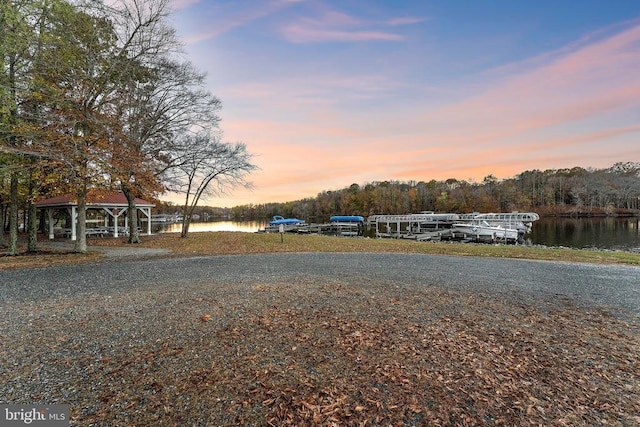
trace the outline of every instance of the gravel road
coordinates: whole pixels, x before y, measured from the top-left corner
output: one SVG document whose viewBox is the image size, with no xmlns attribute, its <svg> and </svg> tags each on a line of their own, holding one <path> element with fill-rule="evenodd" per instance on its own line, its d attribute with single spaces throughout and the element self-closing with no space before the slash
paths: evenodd
<svg viewBox="0 0 640 427">
<path fill-rule="evenodd" d="M 243 354 L 234 331 L 258 327 L 259 313 L 277 314 L 272 320 L 281 322 L 278 331 L 302 339 L 308 334 L 306 312 L 314 316 L 328 312 L 345 321 L 344 313 L 356 312 L 355 324 L 370 316 L 381 324 L 399 322 L 394 316 L 407 316 L 407 325 L 428 330 L 435 327 L 428 321 L 450 316 L 434 335 L 441 344 L 462 325 L 473 328 L 498 334 L 479 342 L 484 351 L 499 334 L 523 333 L 529 337 L 525 350 L 537 339 L 544 340 L 533 359 L 548 366 L 566 366 L 569 371 L 548 371 L 563 378 L 576 363 L 582 367 L 609 362 L 610 357 L 597 357 L 614 352 L 622 362 L 603 374 L 616 379 L 607 395 L 625 394 L 624 411 L 632 411 L 635 395 L 624 384 L 638 383 L 633 375 L 621 354 L 634 353 L 637 327 L 640 323 L 640 268 L 635 267 L 485 258 L 406 254 L 325 253 L 273 254 L 170 258 L 144 253 L 143 258 L 119 253 L 95 263 L 0 271 L 0 341 L 7 344 L 0 348 L 0 401 L 29 404 L 71 403 L 77 425 L 143 425 L 134 421 L 164 413 L 158 399 L 166 398 L 170 408 L 194 426 L 203 417 L 217 413 L 210 407 L 234 404 L 203 394 L 182 393 L 186 383 L 191 390 L 195 373 L 230 362 L 234 380 L 252 370 L 244 355 L 262 345 L 254 366 L 280 366 L 266 345 L 261 335 L 249 340 Z M 535 322 L 546 327 L 540 335 L 527 331 L 536 315 L 553 314 Z M 337 360 L 341 370 L 344 357 L 329 359 L 323 354 L 310 353 L 299 360 Z M 552 392 L 548 401 L 567 400 L 565 391 Z M 585 331 L 591 334 L 579 347 L 572 342 Z M 451 353 L 463 361 L 476 350 L 469 346 L 463 354 Z M 277 354 L 285 347 L 282 340 L 271 349 Z M 529 382 L 528 390 L 540 386 L 541 381 Z M 474 343 L 471 332 L 463 342 L 454 344 Z M 513 319 L 524 314 L 526 319 L 521 325 Z M 633 338 L 627 352 L 625 334 Z M 403 310 L 390 306 L 404 300 Z M 334 329 L 318 328 L 321 333 L 334 333 Z M 386 328 L 372 329 L 372 338 Z M 226 333 L 233 346 L 224 347 Z M 502 370 L 499 382 L 509 378 Z M 332 344 L 336 337 L 322 335 Z M 247 381 L 256 383 L 252 373 Z M 232 374 L 221 375 L 225 382 Z M 589 325 L 575 331 L 583 322 Z M 564 348 L 571 353 L 556 353 Z M 422 368 L 434 367 L 431 361 Z M 393 355 L 412 354 L 414 350 Z M 564 362 L 554 361 L 557 354 Z"/>
<path fill-rule="evenodd" d="M 74 265 L 0 272 L 0 304 L 4 306 L 22 302 L 82 296 L 82 293 L 104 295 L 134 291 L 185 291 L 203 284 L 289 282 L 294 284 L 296 279 L 314 279 L 347 284 L 351 281 L 363 283 L 369 282 L 401 288 L 426 286 L 475 291 L 506 299 L 529 299 L 535 302 L 536 296 L 542 295 L 544 300 L 563 299 L 579 305 L 602 307 L 621 317 L 640 318 L 640 268 L 636 267 L 488 258 L 403 254 L 329 253 L 301 253 L 297 254 L 270 254 L 182 258 L 122 259 L 106 259 L 98 263 L 87 265 Z"/>
</svg>

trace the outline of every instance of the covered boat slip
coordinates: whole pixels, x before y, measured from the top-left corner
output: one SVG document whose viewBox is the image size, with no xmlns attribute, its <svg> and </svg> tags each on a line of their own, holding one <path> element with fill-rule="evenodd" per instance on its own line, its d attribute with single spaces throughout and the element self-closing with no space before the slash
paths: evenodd
<svg viewBox="0 0 640 427">
<path fill-rule="evenodd" d="M 461 214 L 424 212 L 418 214 L 396 215 L 373 215 L 367 218 L 368 227 L 375 228 L 375 237 L 389 237 L 415 239 L 420 241 L 427 240 L 433 240 L 454 239 L 476 241 L 516 241 L 519 236 L 531 230 L 531 223 L 539 219 L 538 214 L 517 212 L 505 213 L 483 213 Z"/>
<path fill-rule="evenodd" d="M 274 216 L 267 227 L 263 230 L 268 233 L 281 232 L 289 232 L 303 234 L 318 234 L 344 236 L 362 236 L 364 227 L 364 217 L 360 216 L 344 215 L 335 215 L 330 217 L 330 223 L 307 223 L 303 220 L 295 218 L 284 218 L 281 216 Z"/>
<path fill-rule="evenodd" d="M 100 226 L 86 228 L 86 236 L 102 236 L 111 235 L 115 237 L 128 233 L 129 219 L 127 212 L 129 208 L 125 195 L 121 192 L 89 192 L 86 203 L 86 210 L 96 210 L 103 216 L 99 220 Z M 45 210 L 48 229 L 49 239 L 54 239 L 56 234 L 62 235 L 73 240 L 77 239 L 78 206 L 75 197 L 71 195 L 64 195 L 42 200 L 36 204 L 37 208 Z M 151 210 L 155 205 L 143 199 L 137 198 L 135 200 L 137 210 L 142 213 L 141 219 L 146 221 L 147 225 L 146 235 L 151 235 Z M 66 211 L 70 218 L 70 228 L 56 228 L 55 212 L 61 210 Z"/>
<path fill-rule="evenodd" d="M 451 240 L 475 242 L 493 242 L 516 243 L 521 240 L 525 234 L 531 230 L 532 223 L 540 218 L 538 214 L 529 212 L 493 213 L 477 213 L 465 214 L 423 212 L 414 214 L 394 215 L 372 215 L 365 219 L 361 216 L 345 215 L 335 215 L 330 217 L 330 223 L 318 224 L 308 224 L 304 221 L 294 218 L 275 217 L 263 231 L 270 232 L 315 233 L 320 234 L 346 236 L 369 236 L 369 230 L 375 230 L 375 237 L 382 238 L 396 238 L 411 239 L 419 241 Z"/>
<path fill-rule="evenodd" d="M 459 215 L 461 222 L 482 224 L 486 223 L 492 226 L 499 226 L 507 228 L 514 228 L 521 232 L 527 232 L 531 231 L 532 223 L 540 219 L 539 214 L 532 212 L 522 212 L 500 213 L 480 213 L 477 212 L 469 214 L 463 214 Z"/>
<path fill-rule="evenodd" d="M 453 223 L 459 221 L 459 215 L 452 213 L 442 213 L 422 212 L 424 213 L 399 215 L 372 215 L 367 218 L 367 225 L 371 227 L 375 226 L 377 237 L 380 232 L 380 226 L 385 225 L 388 234 L 394 227 L 395 233 L 399 238 L 402 230 L 409 233 L 416 232 L 420 232 L 425 229 L 432 231 L 433 229 L 450 228 Z"/>
</svg>

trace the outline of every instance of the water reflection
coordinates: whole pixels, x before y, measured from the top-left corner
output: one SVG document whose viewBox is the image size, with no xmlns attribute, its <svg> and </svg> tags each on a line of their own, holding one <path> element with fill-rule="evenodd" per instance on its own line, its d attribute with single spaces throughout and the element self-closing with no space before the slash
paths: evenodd
<svg viewBox="0 0 640 427">
<path fill-rule="evenodd" d="M 534 223 L 532 232 L 526 236 L 527 243 L 532 244 L 550 246 L 560 246 L 576 248 L 595 248 L 640 251 L 640 217 L 624 218 L 608 218 L 542 218 Z M 253 233 L 266 227 L 268 220 L 262 221 L 232 221 L 192 222 L 190 226 L 190 232 L 232 231 Z M 152 224 L 152 232 L 157 233 L 180 233 L 182 224 L 177 224 Z"/>
<path fill-rule="evenodd" d="M 224 231 L 247 232 L 256 232 L 260 229 L 264 229 L 268 222 L 269 221 L 215 221 L 211 222 L 192 222 L 189 228 L 189 232 L 213 232 Z M 166 233 L 181 232 L 182 223 L 172 223 L 168 224 L 164 223 L 162 224 L 152 224 L 152 232 L 157 233 Z"/>
<path fill-rule="evenodd" d="M 528 237 L 532 243 L 550 246 L 562 246 L 576 248 L 596 248 L 626 250 L 640 250 L 640 217 L 620 218 L 604 217 L 606 218 L 543 218 L 534 223 L 532 232 Z"/>
</svg>

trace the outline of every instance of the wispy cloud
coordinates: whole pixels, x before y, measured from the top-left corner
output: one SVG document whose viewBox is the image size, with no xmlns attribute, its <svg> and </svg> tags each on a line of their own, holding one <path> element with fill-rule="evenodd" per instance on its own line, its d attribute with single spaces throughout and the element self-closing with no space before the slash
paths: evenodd
<svg viewBox="0 0 640 427">
<path fill-rule="evenodd" d="M 399 41 L 405 39 L 401 34 L 385 31 L 373 24 L 366 21 L 336 10 L 325 10 L 316 16 L 301 18 L 296 22 L 284 26 L 281 32 L 288 41 L 295 43 L 340 42 L 390 41 Z"/>
<path fill-rule="evenodd" d="M 399 41 L 405 39 L 401 35 L 380 31 L 358 31 L 336 30 L 317 28 L 312 28 L 302 25 L 294 25 L 289 26 L 283 30 L 283 33 L 289 41 L 296 43 L 329 42 L 351 42 L 374 41 Z"/>
<path fill-rule="evenodd" d="M 197 43 L 215 38 L 236 28 L 247 25 L 259 19 L 273 14 L 285 8 L 304 2 L 304 0 L 272 0 L 268 1 L 251 2 L 244 7 L 237 7 L 238 12 L 232 13 L 222 13 L 220 17 L 217 17 L 216 21 L 212 22 L 209 29 L 185 37 L 184 41 L 187 45 Z M 198 3 L 201 0 L 173 0 L 175 1 L 190 4 Z"/>
<path fill-rule="evenodd" d="M 228 138 L 246 142 L 260 169 L 250 177 L 257 187 L 251 195 L 242 190 L 233 194 L 250 202 L 286 201 L 315 196 L 320 191 L 341 188 L 350 184 L 389 179 L 422 180 L 454 178 L 480 180 L 489 173 L 503 179 L 525 170 L 578 166 L 604 167 L 624 159 L 640 159 L 640 118 L 640 22 L 625 22 L 588 34 L 576 41 L 506 65 L 464 76 L 464 81 L 432 74 L 424 62 L 411 63 L 411 57 L 433 54 L 445 60 L 460 59 L 456 54 L 446 55 L 433 45 L 430 50 L 409 51 L 416 46 L 424 47 L 426 43 L 403 43 L 400 49 L 344 48 L 340 46 L 295 46 L 279 44 L 275 50 L 256 57 L 271 68 L 264 73 L 254 55 L 244 54 L 254 62 L 240 63 L 244 70 L 252 66 L 258 72 L 229 77 L 216 92 L 225 102 L 221 126 Z M 285 40 L 294 43 L 403 41 L 403 28 L 429 20 L 410 16 L 383 19 L 345 13 L 331 8 L 325 3 L 313 2 L 308 6 L 291 9 L 269 21 L 269 26 L 278 25 Z M 292 3 L 276 2 L 249 10 L 224 14 L 224 24 L 204 38 L 249 24 Z M 397 61 L 382 58 L 392 50 Z M 290 47 L 292 62 L 283 54 Z M 228 205 L 245 203 L 237 199 Z"/>
<path fill-rule="evenodd" d="M 638 111 L 640 106 L 640 56 L 636 47 L 640 44 L 640 24 L 604 38 L 566 48 L 535 62 L 535 68 L 513 67 L 509 75 L 501 69 L 501 79 L 488 79 L 482 91 L 454 104 L 427 110 L 417 104 L 415 109 L 424 111 L 412 117 L 394 113 L 392 105 L 379 116 L 337 111 L 326 121 L 302 123 L 236 123 L 234 130 L 250 129 L 253 146 L 268 152 L 278 140 L 277 156 L 267 155 L 261 159 L 263 170 L 280 169 L 282 174 L 269 178 L 270 185 L 285 187 L 285 180 L 295 180 L 298 172 L 304 173 L 304 185 L 294 190 L 301 197 L 313 196 L 319 190 L 379 179 L 445 179 L 451 177 L 480 180 L 489 173 L 505 178 L 537 164 L 536 168 L 563 167 L 578 165 L 602 167 L 619 157 L 616 147 L 628 146 L 628 141 L 640 132 L 639 123 L 618 124 L 609 121 L 609 116 L 619 110 Z M 357 162 L 350 161 L 348 156 L 333 155 L 332 148 L 342 146 L 357 154 Z M 324 149 L 317 149 L 317 141 L 324 141 Z M 343 85 L 340 79 L 335 80 L 337 89 Z M 303 142 L 313 134 L 309 145 Z"/>
<path fill-rule="evenodd" d="M 590 120 L 593 125 L 603 120 L 605 116 L 613 111 L 640 107 L 640 55 L 637 47 L 640 42 L 640 24 L 612 36 L 548 57 L 547 63 L 539 62 L 536 68 L 522 69 L 511 75 L 502 74 L 502 80 L 488 84 L 481 93 L 469 97 L 463 101 L 429 113 L 431 125 L 439 129 L 448 129 L 450 142 L 477 141 L 505 142 L 529 133 Z"/>
<path fill-rule="evenodd" d="M 203 0 L 171 0 L 170 5 L 171 3 L 171 7 L 175 10 L 178 10 L 185 9 L 202 1 Z"/>
</svg>

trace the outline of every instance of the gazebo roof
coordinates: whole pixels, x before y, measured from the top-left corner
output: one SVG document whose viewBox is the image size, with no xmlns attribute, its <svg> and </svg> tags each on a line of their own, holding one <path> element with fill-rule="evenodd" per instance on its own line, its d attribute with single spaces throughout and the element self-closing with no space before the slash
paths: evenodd
<svg viewBox="0 0 640 427">
<path fill-rule="evenodd" d="M 93 207 L 128 207 L 128 202 L 123 192 L 111 192 L 94 190 L 89 192 L 87 196 L 86 205 L 88 208 Z M 41 200 L 35 204 L 38 208 L 49 207 L 66 207 L 77 206 L 77 197 L 71 194 L 67 194 Z M 136 207 L 156 207 L 153 203 L 139 198 L 135 198 Z"/>
</svg>

